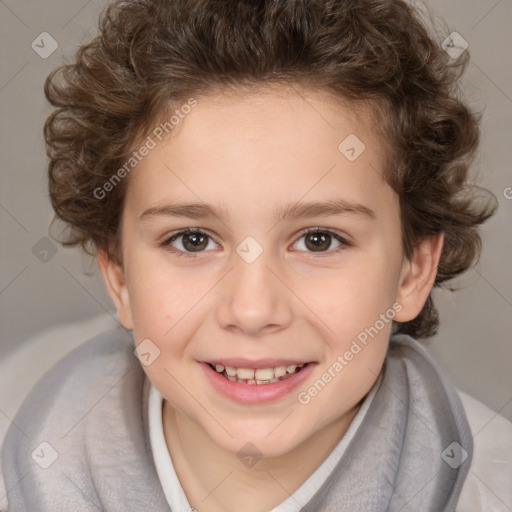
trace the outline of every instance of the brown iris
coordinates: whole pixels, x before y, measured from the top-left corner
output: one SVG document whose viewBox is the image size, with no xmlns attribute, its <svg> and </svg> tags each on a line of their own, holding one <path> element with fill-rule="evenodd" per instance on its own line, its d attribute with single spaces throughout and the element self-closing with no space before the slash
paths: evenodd
<svg viewBox="0 0 512 512">
<path fill-rule="evenodd" d="M 318 252 L 326 250 L 330 248 L 332 237 L 328 233 L 322 232 L 317 232 L 313 233 L 310 233 L 305 236 L 305 244 L 307 248 L 313 251 Z"/>
<path fill-rule="evenodd" d="M 208 244 L 208 236 L 200 233 L 191 233 L 182 235 L 183 241 L 183 245 L 187 251 L 196 252 L 204 250 Z"/>
</svg>

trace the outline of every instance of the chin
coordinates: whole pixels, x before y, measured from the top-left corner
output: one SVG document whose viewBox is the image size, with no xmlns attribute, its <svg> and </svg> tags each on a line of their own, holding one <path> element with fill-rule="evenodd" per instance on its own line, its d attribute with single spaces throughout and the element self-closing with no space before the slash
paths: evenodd
<svg viewBox="0 0 512 512">
<path fill-rule="evenodd" d="M 214 443 L 224 450 L 232 453 L 238 457 L 243 462 L 244 457 L 267 458 L 278 457 L 286 454 L 296 448 L 297 444 L 294 440 L 290 438 L 290 433 L 283 429 L 283 432 L 270 438 L 268 434 L 276 425 L 259 434 L 255 433 L 248 435 L 247 432 L 241 431 L 239 436 L 236 432 L 228 429 L 234 435 L 233 439 L 227 435 L 220 439 L 213 438 Z"/>
</svg>

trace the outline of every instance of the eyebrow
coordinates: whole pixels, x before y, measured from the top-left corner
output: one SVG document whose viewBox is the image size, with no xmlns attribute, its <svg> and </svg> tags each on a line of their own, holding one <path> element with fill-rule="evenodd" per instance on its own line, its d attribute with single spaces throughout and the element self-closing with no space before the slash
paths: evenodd
<svg viewBox="0 0 512 512">
<path fill-rule="evenodd" d="M 350 203 L 342 199 L 336 199 L 323 202 L 294 202 L 286 205 L 279 209 L 276 218 L 277 222 L 299 218 L 324 217 L 338 215 L 359 215 L 364 216 L 372 220 L 376 219 L 376 215 L 374 211 L 363 205 Z M 198 203 L 178 203 L 152 207 L 146 210 L 141 214 L 140 219 L 160 215 L 172 217 L 183 217 L 193 219 L 204 219 L 213 217 L 225 221 L 227 217 L 225 210 L 213 204 L 197 202 Z"/>
</svg>

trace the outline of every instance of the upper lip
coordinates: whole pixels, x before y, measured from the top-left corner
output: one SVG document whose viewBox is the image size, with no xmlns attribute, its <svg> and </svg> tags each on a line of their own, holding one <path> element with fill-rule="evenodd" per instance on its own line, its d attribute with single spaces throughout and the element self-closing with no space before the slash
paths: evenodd
<svg viewBox="0 0 512 512">
<path fill-rule="evenodd" d="M 298 365 L 296 366 L 304 365 L 312 361 L 301 361 L 294 359 L 274 359 L 266 358 L 264 359 L 250 360 L 242 358 L 223 358 L 219 359 L 215 359 L 204 361 L 215 366 L 217 364 L 237 368 L 248 368 L 252 369 L 263 368 L 272 368 L 280 366 Z"/>
</svg>

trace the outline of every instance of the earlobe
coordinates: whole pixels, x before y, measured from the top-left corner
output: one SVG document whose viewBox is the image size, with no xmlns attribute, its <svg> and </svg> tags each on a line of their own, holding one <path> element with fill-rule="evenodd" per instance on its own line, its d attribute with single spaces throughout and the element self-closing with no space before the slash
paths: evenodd
<svg viewBox="0 0 512 512">
<path fill-rule="evenodd" d="M 401 311 L 395 315 L 395 320 L 399 322 L 406 322 L 414 319 L 421 311 L 433 287 L 442 250 L 444 238 L 444 233 L 425 237 L 419 245 L 414 251 L 410 259 L 404 261 L 402 268 L 397 296 L 397 300 L 402 306 Z"/>
<path fill-rule="evenodd" d="M 128 289 L 126 283 L 124 271 L 120 265 L 116 263 L 107 255 L 105 251 L 99 250 L 97 258 L 98 264 L 100 269 L 108 292 L 117 310 L 119 320 L 126 329 L 133 329 L 133 321 L 131 311 Z"/>
</svg>

